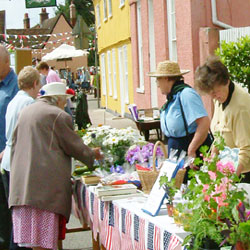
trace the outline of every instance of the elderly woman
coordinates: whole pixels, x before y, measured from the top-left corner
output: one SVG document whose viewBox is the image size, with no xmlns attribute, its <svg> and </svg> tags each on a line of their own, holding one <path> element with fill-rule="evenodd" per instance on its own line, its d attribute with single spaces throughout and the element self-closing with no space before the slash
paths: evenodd
<svg viewBox="0 0 250 250">
<path fill-rule="evenodd" d="M 211 145 L 211 140 L 208 134 L 210 123 L 207 113 L 200 97 L 195 90 L 185 83 L 182 76 L 190 71 L 188 70 L 180 70 L 178 63 L 170 61 L 163 61 L 158 64 L 156 72 L 149 73 L 149 76 L 157 78 L 157 83 L 162 93 L 167 96 L 167 101 L 163 106 L 161 110 L 161 129 L 168 139 L 168 152 L 172 149 L 178 149 L 179 153 L 183 150 L 187 152 L 188 156 L 193 157 L 199 156 L 199 150 L 200 146 L 205 144 L 209 146 Z"/>
<path fill-rule="evenodd" d="M 52 83 L 44 86 L 40 92 L 41 96 L 38 101 L 23 109 L 19 117 L 16 128 L 13 134 L 13 141 L 11 155 L 12 160 L 11 165 L 9 205 L 12 209 L 12 214 L 14 234 L 14 241 L 21 246 L 31 247 L 35 250 L 48 249 L 57 249 L 57 244 L 59 232 L 59 221 L 69 220 L 71 208 L 71 157 L 81 161 L 91 168 L 93 164 L 94 158 L 98 159 L 102 158 L 98 149 L 91 149 L 85 145 L 80 137 L 74 132 L 70 116 L 63 109 L 66 103 L 66 98 L 71 96 L 66 93 L 66 86 L 61 83 Z"/>
<path fill-rule="evenodd" d="M 197 68 L 195 75 L 195 84 L 201 91 L 210 95 L 214 100 L 214 112 L 211 124 L 211 132 L 220 131 L 225 141 L 226 145 L 232 148 L 239 148 L 239 164 L 237 170 L 237 174 L 245 173 L 245 178 L 241 181 L 250 183 L 250 95 L 238 84 L 233 83 L 230 79 L 230 76 L 227 69 L 223 64 L 218 57 L 210 57 L 203 65 Z"/>
</svg>

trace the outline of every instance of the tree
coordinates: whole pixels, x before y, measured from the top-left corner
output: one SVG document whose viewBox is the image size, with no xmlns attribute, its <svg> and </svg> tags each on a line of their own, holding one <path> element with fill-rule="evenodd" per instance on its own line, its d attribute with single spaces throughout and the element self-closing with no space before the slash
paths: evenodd
<svg viewBox="0 0 250 250">
<path fill-rule="evenodd" d="M 83 18 L 86 24 L 89 26 L 95 23 L 94 9 L 92 0 L 75 0 L 73 1 L 76 7 L 76 10 L 77 14 L 81 15 Z M 65 0 L 65 5 L 59 4 L 59 6 L 57 6 L 57 10 L 56 10 L 55 14 L 61 13 L 65 13 L 64 14 L 69 21 L 70 17 L 70 11 L 69 7 L 71 3 L 71 0 Z"/>
<path fill-rule="evenodd" d="M 241 84 L 245 87 L 247 87 L 249 94 L 250 92 L 250 36 L 246 36 L 241 38 L 236 42 L 231 42 L 227 43 L 223 41 L 222 40 L 221 47 L 216 50 L 216 54 L 220 57 L 222 61 L 228 69 L 229 72 L 231 76 L 231 80 Z"/>
</svg>

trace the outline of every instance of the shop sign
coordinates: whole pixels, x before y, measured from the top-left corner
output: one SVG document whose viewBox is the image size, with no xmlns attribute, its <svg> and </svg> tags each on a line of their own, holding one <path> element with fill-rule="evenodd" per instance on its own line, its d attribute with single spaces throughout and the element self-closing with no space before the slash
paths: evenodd
<svg viewBox="0 0 250 250">
<path fill-rule="evenodd" d="M 25 0 L 26 2 L 26 8 L 34 8 L 47 7 L 56 6 L 56 0 Z"/>
</svg>

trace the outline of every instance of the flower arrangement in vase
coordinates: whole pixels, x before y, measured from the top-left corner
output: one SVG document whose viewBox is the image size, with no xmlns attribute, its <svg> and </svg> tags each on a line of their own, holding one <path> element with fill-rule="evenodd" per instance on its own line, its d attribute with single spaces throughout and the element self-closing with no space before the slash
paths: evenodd
<svg viewBox="0 0 250 250">
<path fill-rule="evenodd" d="M 192 212 L 191 216 L 184 216 L 182 223 L 186 231 L 191 232 L 185 239 L 183 245 L 189 244 L 188 249 L 196 250 L 201 249 L 220 249 L 221 246 L 232 246 L 231 249 L 236 249 L 236 245 L 238 241 L 249 247 L 243 250 L 249 249 L 250 243 L 250 222 L 246 210 L 248 206 L 244 190 L 238 188 L 237 185 L 241 179 L 236 175 L 233 163 L 229 161 L 225 162 L 221 161 L 219 156 L 208 151 L 208 147 L 205 146 L 201 148 L 201 154 L 203 160 L 196 158 L 194 164 L 197 165 L 202 164 L 200 171 L 191 171 L 190 176 L 192 177 L 188 186 L 188 190 L 184 196 L 184 200 L 188 201 L 184 204 L 179 204 L 177 208 L 181 214 L 188 210 Z M 223 138 L 219 134 L 215 134 L 215 141 L 214 146 L 219 150 L 223 150 L 225 145 Z"/>
</svg>

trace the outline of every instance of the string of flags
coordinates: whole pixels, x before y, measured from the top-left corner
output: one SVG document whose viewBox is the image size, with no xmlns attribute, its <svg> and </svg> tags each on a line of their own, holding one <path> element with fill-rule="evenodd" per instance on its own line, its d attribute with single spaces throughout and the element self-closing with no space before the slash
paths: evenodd
<svg viewBox="0 0 250 250">
<path fill-rule="evenodd" d="M 30 35 L 25 35 L 9 34 L 0 34 L 4 39 L 4 40 L 9 39 L 13 39 L 11 38 L 17 39 L 19 38 L 21 40 L 34 38 L 36 39 L 44 37 L 55 37 L 62 36 L 70 34 L 72 34 L 72 32 L 64 32 L 62 33 L 50 34 L 46 34 Z"/>
</svg>

